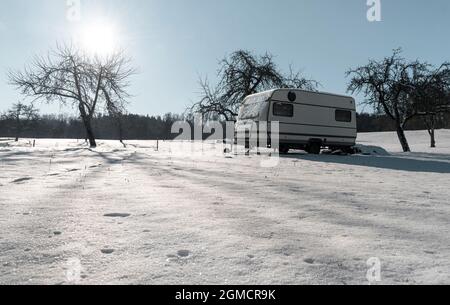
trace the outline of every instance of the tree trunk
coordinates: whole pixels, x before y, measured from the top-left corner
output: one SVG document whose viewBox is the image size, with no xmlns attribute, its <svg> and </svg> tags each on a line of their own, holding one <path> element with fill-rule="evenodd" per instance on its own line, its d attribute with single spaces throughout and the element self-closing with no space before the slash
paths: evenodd
<svg viewBox="0 0 450 305">
<path fill-rule="evenodd" d="M 428 116 L 424 116 L 423 120 L 427 128 L 427 130 L 430 136 L 430 140 L 431 142 L 430 147 L 432 148 L 436 148 L 436 139 L 435 135 L 436 123 L 436 116 L 433 114 L 432 114 Z"/>
<path fill-rule="evenodd" d="M 91 148 L 95 148 L 97 146 L 93 130 L 92 128 L 90 116 L 88 116 L 85 110 L 83 105 L 80 105 L 79 108 L 80 112 L 86 131 L 86 135 L 89 141 L 90 146 Z"/>
<path fill-rule="evenodd" d="M 404 129 L 399 122 L 398 124 L 397 122 L 397 134 L 401 144 L 404 152 L 411 152 L 407 139 L 405 134 Z"/>
<path fill-rule="evenodd" d="M 91 124 L 90 120 L 88 119 L 84 122 L 85 126 L 87 135 L 89 142 L 91 148 L 95 148 L 97 146 L 95 138 Z"/>
<path fill-rule="evenodd" d="M 123 141 L 123 128 L 121 115 L 118 115 L 117 120 L 118 124 L 119 138 L 121 144 L 126 148 L 126 144 Z"/>
<path fill-rule="evenodd" d="M 431 143 L 431 148 L 436 148 L 436 141 L 435 134 L 435 130 L 433 127 L 430 131 Z"/>
<path fill-rule="evenodd" d="M 435 128 L 436 126 L 436 119 L 435 115 L 432 115 L 430 119 L 430 128 L 429 132 L 431 140 L 431 148 L 436 148 Z"/>
<path fill-rule="evenodd" d="M 20 118 L 20 113 L 21 112 L 17 113 L 16 121 L 15 134 L 16 132 L 15 142 L 18 142 L 19 140 L 19 139 L 22 129 Z"/>
</svg>

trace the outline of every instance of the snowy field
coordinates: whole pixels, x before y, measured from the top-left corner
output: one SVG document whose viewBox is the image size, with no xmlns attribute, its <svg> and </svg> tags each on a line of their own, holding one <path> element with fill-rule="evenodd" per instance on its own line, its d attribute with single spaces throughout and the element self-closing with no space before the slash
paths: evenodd
<svg viewBox="0 0 450 305">
<path fill-rule="evenodd" d="M 37 140 L 35 148 L 30 147 L 30 140 L 22 140 L 17 144 L 7 139 L 0 139 L 0 284 L 332 284 L 367 284 L 368 259 L 375 257 L 381 260 L 381 284 L 450 284 L 450 131 L 438 131 L 438 149 L 430 149 L 427 132 L 409 132 L 408 136 L 414 153 L 402 154 L 395 133 L 360 134 L 359 143 L 366 146 L 382 146 L 389 155 L 333 156 L 329 155 L 311 156 L 296 152 L 281 158 L 277 167 L 261 167 L 261 157 L 213 153 L 213 144 L 195 145 L 195 154 L 187 153 L 188 143 L 160 142 L 158 152 L 154 141 L 129 141 L 126 149 L 119 142 L 101 141 L 98 149 L 90 150 L 83 143 L 72 140 Z"/>
</svg>

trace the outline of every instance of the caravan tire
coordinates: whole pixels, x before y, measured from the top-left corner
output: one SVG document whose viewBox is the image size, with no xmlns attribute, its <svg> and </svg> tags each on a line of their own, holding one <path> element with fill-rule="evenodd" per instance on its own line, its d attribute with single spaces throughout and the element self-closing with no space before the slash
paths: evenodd
<svg viewBox="0 0 450 305">
<path fill-rule="evenodd" d="M 285 155 L 289 153 L 289 147 L 287 146 L 280 146 L 279 150 L 280 154 Z"/>
<path fill-rule="evenodd" d="M 317 142 L 313 142 L 309 144 L 307 150 L 308 153 L 311 154 L 317 155 L 320 154 L 321 150 L 321 144 Z"/>
</svg>

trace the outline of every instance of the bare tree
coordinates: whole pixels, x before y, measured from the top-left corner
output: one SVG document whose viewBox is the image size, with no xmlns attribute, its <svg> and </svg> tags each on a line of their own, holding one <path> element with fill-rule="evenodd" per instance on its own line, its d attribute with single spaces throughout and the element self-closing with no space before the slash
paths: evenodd
<svg viewBox="0 0 450 305">
<path fill-rule="evenodd" d="M 129 96 L 127 89 L 129 85 L 128 79 L 135 71 L 128 66 L 130 62 L 121 52 L 115 53 L 106 58 L 92 57 L 72 46 L 58 46 L 55 50 L 50 51 L 46 57 L 36 57 L 29 66 L 22 71 L 10 72 L 9 77 L 11 83 L 25 96 L 50 102 L 68 103 L 77 109 L 85 127 L 87 136 L 91 147 L 96 147 L 96 142 L 91 120 L 96 114 L 101 103 L 108 104 L 106 93 L 110 96 L 109 103 L 124 103 Z"/>
<path fill-rule="evenodd" d="M 436 147 L 436 141 L 435 130 L 438 116 L 450 112 L 450 63 L 445 62 L 437 69 L 429 64 L 422 65 L 420 71 L 416 72 L 410 85 L 410 96 L 413 101 L 414 109 L 415 113 L 419 116 L 421 116 L 430 136 L 431 145 L 432 149 Z"/>
<path fill-rule="evenodd" d="M 10 122 L 10 126 L 15 136 L 15 141 L 18 142 L 19 138 L 23 132 L 28 130 L 33 127 L 34 124 L 38 121 L 39 117 L 39 111 L 35 108 L 33 104 L 29 105 L 26 105 L 20 102 L 19 103 L 13 104 L 12 108 L 9 110 L 7 112 L 4 116 L 5 119 Z"/>
<path fill-rule="evenodd" d="M 212 87 L 207 79 L 204 80 L 200 79 L 199 84 L 202 91 L 201 98 L 199 102 L 194 104 L 188 111 L 190 113 L 199 113 L 206 117 L 211 117 L 217 115 L 223 117 L 227 121 L 233 120 L 237 117 L 238 113 L 238 106 L 233 104 L 233 102 L 228 99 L 223 89 L 219 86 Z"/>
<path fill-rule="evenodd" d="M 201 97 L 199 102 L 193 105 L 190 111 L 202 113 L 207 116 L 214 115 L 218 115 L 228 120 L 235 120 L 242 102 L 247 96 L 270 89 L 288 87 L 299 88 L 313 90 L 317 88 L 318 83 L 314 81 L 302 77 L 300 72 L 293 72 L 292 68 L 287 76 L 282 74 L 275 63 L 272 55 L 267 53 L 261 56 L 255 55 L 248 51 L 239 50 L 220 61 L 220 67 L 218 71 L 218 81 L 217 85 L 211 85 L 207 79 L 200 79 Z"/>
<path fill-rule="evenodd" d="M 405 127 L 409 120 L 417 115 L 414 109 L 413 104 L 409 96 L 411 88 L 411 80 L 416 72 L 423 69 L 423 64 L 417 61 L 412 62 L 408 62 L 401 56 L 401 49 L 395 49 L 391 57 L 387 57 L 380 61 L 370 60 L 368 64 L 364 66 L 349 70 L 346 75 L 351 78 L 348 89 L 352 94 L 362 92 L 366 98 L 364 104 L 372 106 L 378 113 L 385 114 L 395 122 L 397 133 L 404 152 L 410 152 L 410 148 L 405 133 Z"/>
<path fill-rule="evenodd" d="M 302 74 L 301 71 L 295 71 L 291 65 L 289 68 L 289 74 L 288 74 L 283 78 L 283 82 L 282 87 L 287 88 L 293 88 L 306 90 L 311 91 L 317 91 L 317 89 L 320 85 L 320 83 L 314 80 L 305 78 Z"/>
</svg>

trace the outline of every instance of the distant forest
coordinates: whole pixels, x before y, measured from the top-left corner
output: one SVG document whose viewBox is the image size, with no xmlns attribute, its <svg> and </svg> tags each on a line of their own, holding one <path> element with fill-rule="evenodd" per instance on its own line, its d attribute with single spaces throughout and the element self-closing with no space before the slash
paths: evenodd
<svg viewBox="0 0 450 305">
<path fill-rule="evenodd" d="M 122 139 L 149 140 L 159 139 L 164 140 L 172 139 L 177 136 L 171 134 L 171 128 L 174 122 L 184 119 L 180 116 L 171 114 L 167 114 L 163 116 L 150 116 L 134 115 L 130 114 L 121 116 L 122 135 Z M 86 131 L 83 123 L 81 119 L 75 117 L 50 115 L 43 115 L 33 122 L 33 127 L 29 128 L 21 132 L 20 137 L 28 138 L 86 139 Z M 96 133 L 99 139 L 112 140 L 120 139 L 120 125 L 115 117 L 105 115 L 101 115 L 93 118 L 92 126 Z M 14 138 L 15 136 L 14 123 L 6 119 L 0 119 L 0 137 L 9 137 Z"/>
<path fill-rule="evenodd" d="M 178 136 L 171 133 L 171 128 L 174 122 L 185 119 L 182 115 L 171 114 L 167 114 L 163 116 L 152 116 L 134 115 L 130 114 L 121 116 L 122 136 L 124 140 L 171 140 Z M 78 118 L 65 116 L 48 115 L 38 116 L 38 118 L 31 127 L 21 133 L 20 137 L 29 138 L 55 138 L 84 139 L 87 135 L 82 121 Z M 395 122 L 383 115 L 366 114 L 358 114 L 358 132 L 373 132 L 396 131 Z M 120 130 L 117 118 L 105 115 L 101 115 L 93 119 L 93 127 L 99 139 L 112 140 L 120 139 Z M 4 118 L 0 120 L 0 137 L 6 137 L 15 138 L 15 131 L 10 127 L 15 124 Z M 418 117 L 408 123 L 407 130 L 426 130 L 426 126 L 420 117 Z M 450 129 L 450 114 L 443 114 L 437 121 L 437 129 Z"/>
</svg>

